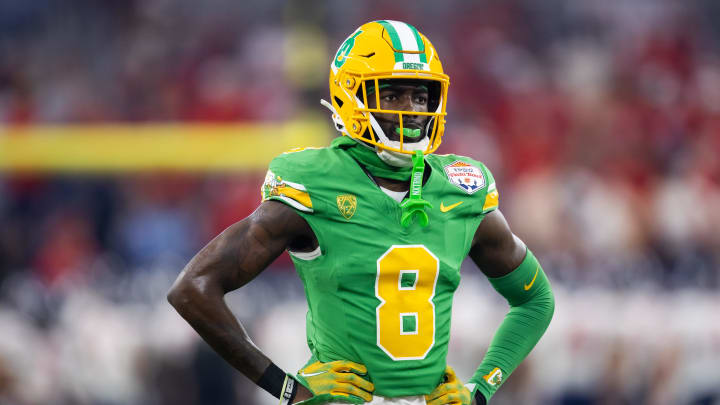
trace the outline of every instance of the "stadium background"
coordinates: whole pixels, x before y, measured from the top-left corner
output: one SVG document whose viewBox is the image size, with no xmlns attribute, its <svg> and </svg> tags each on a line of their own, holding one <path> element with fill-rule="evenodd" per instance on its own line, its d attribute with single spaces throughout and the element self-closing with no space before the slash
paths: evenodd
<svg viewBox="0 0 720 405">
<path fill-rule="evenodd" d="M 338 45 L 357 26 L 370 19 L 397 19 L 414 24 L 433 41 L 451 78 L 448 125 L 440 153 L 460 152 L 484 161 L 494 172 L 501 196 L 501 207 L 515 232 L 532 247 L 552 279 L 557 299 L 556 316 L 542 342 L 497 395 L 494 404 L 720 404 L 720 24 L 720 3 L 713 1 L 629 0 L 425 1 L 175 1 L 3 0 L 0 4 L 0 404 L 174 404 L 258 404 L 275 403 L 212 354 L 164 300 L 167 289 L 187 260 L 210 238 L 257 207 L 265 166 L 273 155 L 295 146 L 324 145 L 333 135 L 328 115 L 317 100 L 327 95 L 328 63 Z M 247 287 L 227 299 L 260 348 L 289 371 L 305 362 L 303 290 L 285 254 Z M 477 364 L 506 307 L 472 265 L 466 264 L 456 300 L 449 361 L 465 380 Z"/>
</svg>

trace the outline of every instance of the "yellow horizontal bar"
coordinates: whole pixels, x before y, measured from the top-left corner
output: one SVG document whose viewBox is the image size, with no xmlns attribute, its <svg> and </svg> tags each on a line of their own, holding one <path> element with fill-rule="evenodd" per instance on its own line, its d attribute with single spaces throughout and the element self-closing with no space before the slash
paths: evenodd
<svg viewBox="0 0 720 405">
<path fill-rule="evenodd" d="M 159 124 L 33 126 L 0 128 L 0 171 L 67 172 L 123 172 L 165 170 L 178 171 L 219 171 L 264 170 L 273 157 L 292 148 L 328 145 L 330 136 L 327 124 L 323 122 L 296 121 L 282 124 Z"/>
</svg>

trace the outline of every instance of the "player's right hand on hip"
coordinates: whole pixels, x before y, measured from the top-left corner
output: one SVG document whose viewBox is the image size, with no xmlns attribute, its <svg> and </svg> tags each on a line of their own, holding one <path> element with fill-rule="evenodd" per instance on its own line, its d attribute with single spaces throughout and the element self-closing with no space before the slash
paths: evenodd
<svg viewBox="0 0 720 405">
<path fill-rule="evenodd" d="M 348 361 L 339 360 L 331 362 L 323 363 L 319 361 L 302 368 L 295 378 L 313 393 L 314 397 L 298 403 L 304 405 L 324 404 L 330 402 L 341 402 L 359 404 L 371 401 L 374 384 L 364 378 L 367 374 L 367 369 L 364 365 Z"/>
</svg>

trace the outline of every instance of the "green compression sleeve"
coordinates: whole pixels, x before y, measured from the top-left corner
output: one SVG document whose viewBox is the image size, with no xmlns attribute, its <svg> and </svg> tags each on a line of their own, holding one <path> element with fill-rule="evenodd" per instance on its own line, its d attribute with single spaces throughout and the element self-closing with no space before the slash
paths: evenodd
<svg viewBox="0 0 720 405">
<path fill-rule="evenodd" d="M 497 278 L 488 278 L 491 284 L 509 303 L 511 307 L 495 334 L 483 360 L 475 373 L 469 381 L 473 396 L 479 391 L 488 401 L 504 381 L 526 357 L 547 329 L 554 312 L 554 298 L 549 281 L 532 252 L 528 248 L 526 256 L 520 266 L 507 275 Z"/>
</svg>

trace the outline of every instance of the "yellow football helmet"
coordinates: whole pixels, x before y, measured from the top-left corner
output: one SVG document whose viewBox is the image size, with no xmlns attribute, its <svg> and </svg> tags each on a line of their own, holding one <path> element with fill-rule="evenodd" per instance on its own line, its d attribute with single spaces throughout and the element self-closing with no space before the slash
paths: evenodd
<svg viewBox="0 0 720 405">
<path fill-rule="evenodd" d="M 329 84 L 331 102 L 320 101 L 332 111 L 332 118 L 338 131 L 369 145 L 374 145 L 379 155 L 392 155 L 396 161 L 400 158 L 409 162 L 409 155 L 420 149 L 425 154 L 434 152 L 440 145 L 445 126 L 446 98 L 450 79 L 443 71 L 437 52 L 429 40 L 414 27 L 400 21 L 382 20 L 363 24 L 343 42 L 330 66 Z M 428 89 L 428 112 L 388 110 L 380 109 L 379 90 L 389 79 L 420 80 Z M 399 141 L 389 139 L 373 116 L 373 113 L 397 114 L 399 127 L 396 131 L 400 137 Z M 416 116 L 421 115 L 429 116 L 420 141 L 410 140 L 418 135 L 411 136 L 403 127 L 403 117 L 408 115 Z M 368 108 L 368 97 L 376 97 L 375 108 Z"/>
</svg>

